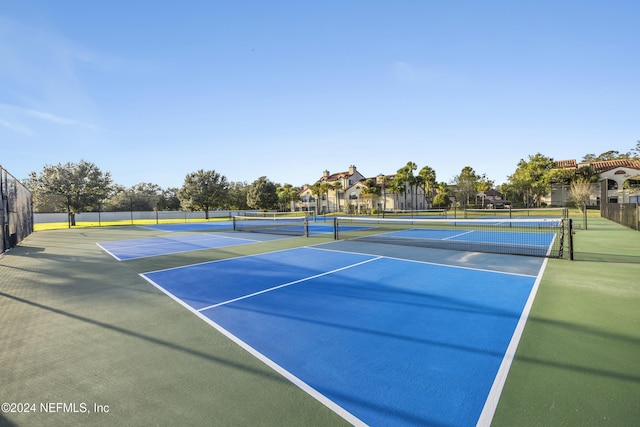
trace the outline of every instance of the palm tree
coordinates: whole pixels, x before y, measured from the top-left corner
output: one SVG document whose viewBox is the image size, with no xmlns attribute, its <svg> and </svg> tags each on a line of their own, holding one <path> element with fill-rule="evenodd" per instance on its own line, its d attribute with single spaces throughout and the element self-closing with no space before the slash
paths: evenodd
<svg viewBox="0 0 640 427">
<path fill-rule="evenodd" d="M 389 186 L 390 180 L 388 176 L 381 174 L 379 174 L 376 178 L 376 182 L 379 187 L 381 187 L 381 189 L 383 200 L 383 214 L 385 210 L 386 212 L 386 188 Z"/>
<path fill-rule="evenodd" d="M 396 195 L 395 208 L 396 209 L 398 208 L 399 202 L 399 193 L 405 189 L 404 184 L 398 179 L 397 174 L 394 178 L 389 180 L 388 187 L 391 192 Z"/>
<path fill-rule="evenodd" d="M 415 175 L 414 177 L 413 172 L 417 169 L 417 165 L 413 162 L 409 161 L 404 167 L 400 168 L 397 172 L 396 178 L 404 185 L 409 185 L 410 201 L 412 211 L 414 209 L 413 196 L 413 189 L 416 183 Z"/>
<path fill-rule="evenodd" d="M 365 204 L 368 209 L 368 203 L 371 202 L 371 208 L 373 208 L 373 200 L 377 199 L 380 195 L 380 187 L 377 186 L 375 180 L 369 178 L 362 187 L 361 192 L 361 198 L 365 200 Z"/>
<path fill-rule="evenodd" d="M 494 181 L 488 179 L 484 173 L 483 175 L 479 177 L 477 187 L 477 191 L 482 193 L 482 208 L 486 207 L 485 206 L 485 199 L 486 195 L 485 193 L 490 190 L 493 187 Z"/>
<path fill-rule="evenodd" d="M 318 200 L 320 199 L 321 191 L 321 184 L 317 182 L 311 186 L 311 191 L 312 195 L 316 196 L 315 211 L 316 215 L 318 212 Z"/>
<path fill-rule="evenodd" d="M 335 181 L 331 187 L 332 190 L 335 191 L 336 195 L 336 211 L 340 211 L 340 202 L 339 197 L 340 191 L 343 187 L 341 182 L 339 181 Z"/>
<path fill-rule="evenodd" d="M 426 208 L 428 208 L 430 204 L 430 194 L 437 184 L 436 179 L 436 174 L 435 170 L 428 166 L 424 166 L 420 171 L 417 178 L 419 184 L 424 191 Z"/>
<path fill-rule="evenodd" d="M 328 197 L 329 190 L 332 189 L 332 185 L 326 181 L 319 185 L 319 190 L 321 195 L 326 195 L 327 208 L 326 212 L 325 211 L 324 207 L 322 207 L 322 213 L 324 213 L 330 212 L 330 207 Z"/>
<path fill-rule="evenodd" d="M 442 182 L 438 184 L 437 193 L 433 200 L 434 206 L 445 208 L 449 208 L 451 202 L 450 200 L 451 190 L 446 182 Z"/>
</svg>

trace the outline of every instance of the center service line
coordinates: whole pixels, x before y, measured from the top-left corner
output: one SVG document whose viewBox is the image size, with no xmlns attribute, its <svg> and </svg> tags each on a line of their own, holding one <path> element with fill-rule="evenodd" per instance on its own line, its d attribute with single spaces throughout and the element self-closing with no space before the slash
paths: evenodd
<svg viewBox="0 0 640 427">
<path fill-rule="evenodd" d="M 313 279 L 327 275 L 371 262 L 385 257 L 379 256 L 374 258 L 350 265 L 301 279 L 290 282 L 280 285 L 243 296 L 219 303 L 198 309 L 197 311 L 200 312 L 207 310 L 245 299 L 282 288 Z"/>
</svg>

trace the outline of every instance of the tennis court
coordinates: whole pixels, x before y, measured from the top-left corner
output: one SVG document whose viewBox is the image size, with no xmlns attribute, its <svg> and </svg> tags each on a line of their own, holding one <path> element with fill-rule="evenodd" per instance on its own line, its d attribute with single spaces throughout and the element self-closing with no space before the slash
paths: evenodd
<svg viewBox="0 0 640 427">
<path fill-rule="evenodd" d="M 544 260 L 525 257 L 508 257 L 506 270 L 473 268 L 414 260 L 417 252 L 434 250 L 402 248 L 394 253 L 406 254 L 406 258 L 348 251 L 349 242 L 336 242 L 313 247 L 305 247 L 239 257 L 144 273 L 144 278 L 354 425 L 474 425 L 482 418 L 490 420 L 501 388 L 501 372 L 510 363 L 523 321 L 533 298 Z M 518 262 L 522 263 L 522 273 L 515 272 Z"/>
<path fill-rule="evenodd" d="M 161 224 L 145 226 L 140 227 L 156 231 L 177 232 L 219 232 L 232 231 L 234 228 L 234 221 L 218 221 L 216 222 Z M 287 227 L 280 224 L 282 217 L 275 220 L 271 219 L 257 218 L 251 217 L 252 223 L 259 223 L 263 229 L 259 232 L 265 233 L 269 231 L 264 229 L 270 228 L 278 234 L 302 235 L 303 231 L 300 222 L 301 218 L 297 221 L 294 220 L 293 224 Z M 308 223 L 308 230 L 310 234 L 333 233 L 333 222 Z M 251 231 L 253 230 L 239 228 L 238 231 Z M 251 224 L 255 227 L 257 225 Z"/>
<path fill-rule="evenodd" d="M 305 425 L 331 426 L 361 423 L 423 425 L 490 425 L 635 425 L 639 416 L 638 325 L 638 233 L 603 219 L 590 217 L 589 230 L 577 229 L 576 261 L 377 243 L 359 239 L 333 240 L 332 236 L 265 239 L 259 242 L 119 262 L 95 243 L 179 235 L 133 227 L 110 227 L 37 232 L 0 258 L 0 301 L 3 317 L 1 365 L 3 402 L 69 402 L 108 405 L 109 413 L 1 413 L 0 425 L 207 425 Z M 224 233 L 234 237 L 262 238 L 262 234 Z M 140 275 L 154 275 L 161 290 Z M 517 356 L 509 366 L 517 342 Z"/>
</svg>

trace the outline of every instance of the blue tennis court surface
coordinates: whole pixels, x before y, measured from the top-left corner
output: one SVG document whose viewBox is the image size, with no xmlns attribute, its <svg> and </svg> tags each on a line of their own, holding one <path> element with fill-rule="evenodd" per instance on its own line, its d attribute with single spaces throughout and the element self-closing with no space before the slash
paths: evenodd
<svg viewBox="0 0 640 427">
<path fill-rule="evenodd" d="M 548 248 L 552 243 L 555 236 L 553 233 L 531 233 L 514 231 L 509 233 L 504 232 L 458 229 L 460 230 L 416 229 L 409 229 L 395 232 L 385 233 L 386 236 L 407 238 L 412 239 L 432 239 L 458 241 L 497 243 L 516 245 L 538 246 L 544 249 Z"/>
<path fill-rule="evenodd" d="M 473 425 L 477 423 L 522 313 L 536 282 L 536 276 L 457 267 L 371 255 L 312 248 L 294 249 L 217 261 L 147 273 L 142 276 L 281 373 L 353 424 L 386 425 Z"/>
<path fill-rule="evenodd" d="M 158 237 L 97 243 L 100 247 L 115 258 L 121 261 L 184 252 L 245 244 L 251 243 L 255 243 L 255 240 L 236 238 L 221 235 L 203 234 L 196 234 L 192 235 L 186 235 L 166 237 Z"/>
</svg>

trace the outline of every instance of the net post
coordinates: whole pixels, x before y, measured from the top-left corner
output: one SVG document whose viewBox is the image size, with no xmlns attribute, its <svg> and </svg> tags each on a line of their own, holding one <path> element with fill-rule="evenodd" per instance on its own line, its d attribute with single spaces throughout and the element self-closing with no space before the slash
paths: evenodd
<svg viewBox="0 0 640 427">
<path fill-rule="evenodd" d="M 333 222 L 333 230 L 334 240 L 338 240 L 338 217 L 334 217 Z"/>
<path fill-rule="evenodd" d="M 305 216 L 303 221 L 304 233 L 304 237 L 309 237 L 309 225 L 307 216 Z"/>
<path fill-rule="evenodd" d="M 233 230 L 236 231 L 237 231 L 236 221 L 237 221 L 235 216 L 231 219 L 233 219 Z"/>
<path fill-rule="evenodd" d="M 569 217 L 568 224 L 568 229 L 569 227 L 568 234 L 569 255 L 569 260 L 574 260 L 573 236 L 573 231 L 574 233 L 573 226 L 573 220 Z"/>
</svg>

